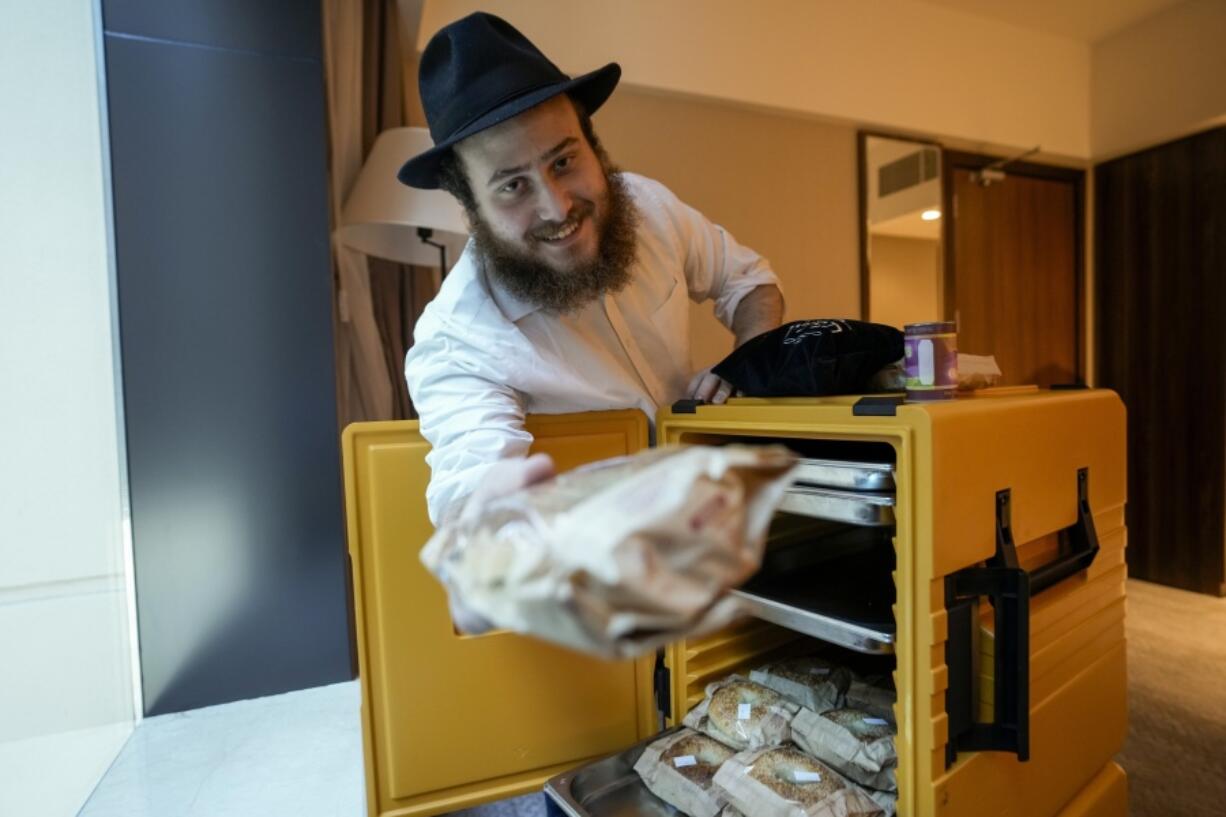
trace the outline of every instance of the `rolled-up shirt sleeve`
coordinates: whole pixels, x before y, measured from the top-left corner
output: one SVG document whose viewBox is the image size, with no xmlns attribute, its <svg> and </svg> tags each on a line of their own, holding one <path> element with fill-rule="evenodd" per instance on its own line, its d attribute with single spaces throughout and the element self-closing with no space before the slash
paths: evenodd
<svg viewBox="0 0 1226 817">
<path fill-rule="evenodd" d="M 726 327 L 731 329 L 737 306 L 747 294 L 758 286 L 773 285 L 781 290 L 780 282 L 766 258 L 749 248 L 739 244 L 727 230 L 709 220 L 699 212 L 683 202 L 661 185 L 656 185 L 658 194 L 668 211 L 680 238 L 685 259 L 684 270 L 691 300 L 698 302 L 715 299 L 715 316 Z"/>
<path fill-rule="evenodd" d="M 426 459 L 431 469 L 431 479 L 426 494 L 429 516 L 436 526 L 457 503 L 473 492 L 491 466 L 500 460 L 527 454 L 533 438 L 524 428 L 523 401 L 515 390 L 499 382 L 497 376 L 477 352 L 445 334 L 436 334 L 415 343 L 406 356 L 405 375 L 410 394 L 420 417 L 420 432 L 432 447 Z"/>
</svg>

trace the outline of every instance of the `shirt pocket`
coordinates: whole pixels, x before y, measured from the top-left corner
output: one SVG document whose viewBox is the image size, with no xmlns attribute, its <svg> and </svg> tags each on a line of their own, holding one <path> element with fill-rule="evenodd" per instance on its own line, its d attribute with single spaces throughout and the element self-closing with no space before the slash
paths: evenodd
<svg viewBox="0 0 1226 817">
<path fill-rule="evenodd" d="M 648 311 L 650 320 L 665 342 L 675 346 L 679 341 L 683 347 L 688 337 L 689 301 L 687 288 L 675 279 L 670 279 L 670 285 L 658 294 L 658 298 Z"/>
<path fill-rule="evenodd" d="M 658 291 L 649 294 L 650 302 L 648 312 L 654 318 L 669 308 L 680 294 L 686 290 L 675 278 L 669 278 Z"/>
</svg>

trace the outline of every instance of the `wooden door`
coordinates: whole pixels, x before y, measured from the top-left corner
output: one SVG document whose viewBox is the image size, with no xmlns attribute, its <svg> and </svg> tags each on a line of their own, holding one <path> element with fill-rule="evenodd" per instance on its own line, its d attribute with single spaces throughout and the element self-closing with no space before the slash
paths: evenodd
<svg viewBox="0 0 1226 817">
<path fill-rule="evenodd" d="M 1080 172 L 1055 169 L 1058 175 L 1073 174 L 1073 178 L 1048 178 L 1011 171 L 1004 180 L 984 186 L 976 181 L 973 168 L 951 163 L 952 215 L 947 231 L 948 258 L 946 272 L 946 303 L 954 305 L 952 317 L 957 323 L 959 352 L 994 355 L 1002 371 L 1002 384 L 1034 384 L 1045 386 L 1082 380 L 1080 331 L 1081 271 Z"/>
</svg>

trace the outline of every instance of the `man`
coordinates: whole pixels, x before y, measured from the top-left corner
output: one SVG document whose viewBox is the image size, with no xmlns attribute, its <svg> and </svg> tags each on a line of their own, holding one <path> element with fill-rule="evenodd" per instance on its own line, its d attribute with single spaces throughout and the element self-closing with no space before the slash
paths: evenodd
<svg viewBox="0 0 1226 817">
<path fill-rule="evenodd" d="M 398 177 L 409 186 L 448 189 L 465 208 L 472 238 L 438 295 L 421 315 L 406 363 L 406 379 L 427 440 L 432 477 L 427 493 L 430 516 L 436 524 L 459 508 L 550 476 L 553 465 L 544 457 L 524 458 L 532 440 L 523 425 L 524 415 L 639 407 L 652 419 L 658 409 L 686 396 L 721 404 L 731 387 L 709 372 L 691 373 L 687 302 L 715 299 L 717 317 L 735 333 L 737 344 L 779 325 L 784 307 L 777 279 L 764 259 L 745 248 L 658 183 L 614 169 L 592 129 L 590 115 L 610 96 L 621 74 L 615 63 L 573 79 L 561 73 L 533 44 L 503 19 L 477 12 L 442 29 L 428 44 L 420 65 L 421 96 L 436 147 L 406 162 Z"/>
</svg>

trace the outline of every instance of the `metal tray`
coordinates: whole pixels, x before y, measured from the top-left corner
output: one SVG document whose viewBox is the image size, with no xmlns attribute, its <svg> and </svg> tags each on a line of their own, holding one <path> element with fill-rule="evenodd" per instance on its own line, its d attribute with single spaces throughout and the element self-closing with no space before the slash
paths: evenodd
<svg viewBox="0 0 1226 817">
<path fill-rule="evenodd" d="M 788 513 L 778 513 L 772 519 L 761 567 L 762 572 L 775 575 L 797 570 L 804 570 L 851 552 L 860 552 L 875 546 L 892 547 L 893 529 L 889 527 L 853 525 Z"/>
<path fill-rule="evenodd" d="M 894 494 L 867 493 L 815 487 L 793 483 L 788 490 L 778 509 L 783 511 L 816 518 L 867 526 L 893 526 L 895 519 L 894 511 L 895 499 Z"/>
<path fill-rule="evenodd" d="M 894 633 L 884 628 L 871 626 L 833 617 L 820 612 L 801 608 L 742 590 L 734 590 L 732 594 L 740 598 L 745 609 L 753 616 L 804 634 L 866 654 L 887 655 L 894 653 Z"/>
<path fill-rule="evenodd" d="M 646 747 L 651 743 L 683 727 L 678 726 L 656 735 L 617 754 L 559 775 L 546 782 L 544 789 L 546 795 L 571 817 L 684 817 L 683 813 L 658 798 L 647 789 L 633 768 Z"/>
<path fill-rule="evenodd" d="M 772 559 L 763 563 L 763 569 L 734 593 L 751 615 L 801 633 L 866 654 L 890 654 L 894 652 L 896 625 L 893 614 L 896 591 L 893 583 L 894 551 L 888 539 L 871 537 L 865 546 L 843 552 L 821 561 L 809 562 Z"/>
<path fill-rule="evenodd" d="M 893 464 L 874 462 L 855 462 L 839 460 L 808 458 L 801 458 L 798 463 L 794 478 L 796 482 L 820 486 L 859 491 L 892 491 L 895 487 Z"/>
</svg>

